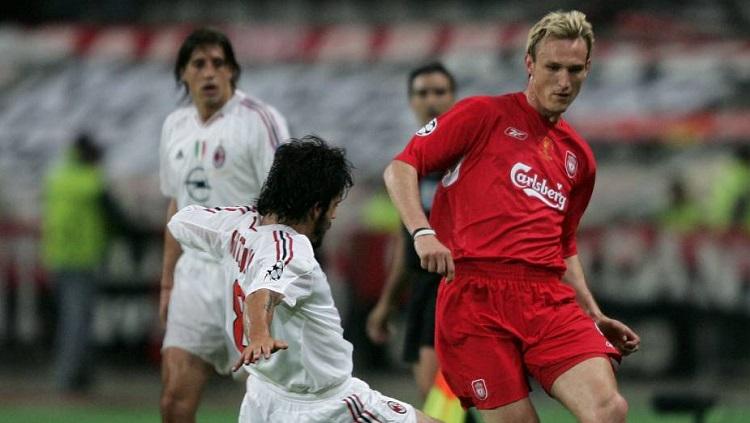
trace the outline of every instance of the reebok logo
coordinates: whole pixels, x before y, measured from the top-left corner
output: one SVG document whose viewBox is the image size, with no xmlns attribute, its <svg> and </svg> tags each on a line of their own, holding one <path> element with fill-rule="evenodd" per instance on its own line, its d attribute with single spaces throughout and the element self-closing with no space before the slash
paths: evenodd
<svg viewBox="0 0 750 423">
<path fill-rule="evenodd" d="M 527 139 L 528 135 L 527 133 L 513 127 L 507 127 L 504 133 L 509 136 L 515 138 L 519 140 L 523 140 Z"/>
<path fill-rule="evenodd" d="M 532 172 L 532 167 L 518 161 L 511 169 L 510 176 L 513 185 L 522 189 L 527 196 L 535 198 L 551 208 L 563 211 L 567 202 L 567 198 L 562 192 L 562 184 L 556 184 L 556 189 L 553 189 L 550 182 L 536 173 Z"/>
</svg>

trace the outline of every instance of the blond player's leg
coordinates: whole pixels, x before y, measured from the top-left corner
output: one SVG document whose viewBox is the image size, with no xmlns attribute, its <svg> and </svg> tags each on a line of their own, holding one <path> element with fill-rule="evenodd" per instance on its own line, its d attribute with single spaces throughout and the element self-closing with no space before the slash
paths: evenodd
<svg viewBox="0 0 750 423">
<path fill-rule="evenodd" d="M 556 398 L 575 415 L 578 421 L 582 423 L 625 423 L 628 409 L 627 402 L 618 391 L 615 376 L 609 359 L 602 357 L 595 357 L 584 361 L 571 368 L 556 379 L 552 386 L 551 393 Z"/>
<path fill-rule="evenodd" d="M 482 418 L 485 423 L 539 423 L 539 418 L 529 398 L 525 398 L 518 401 L 494 409 L 486 410 L 478 410 Z"/>
<path fill-rule="evenodd" d="M 174 347 L 164 348 L 162 360 L 162 381 L 163 385 L 160 404 L 162 421 L 166 423 L 190 423 L 195 422 L 196 413 L 205 384 L 213 370 L 212 366 L 207 363 L 200 358 L 184 350 Z"/>
</svg>

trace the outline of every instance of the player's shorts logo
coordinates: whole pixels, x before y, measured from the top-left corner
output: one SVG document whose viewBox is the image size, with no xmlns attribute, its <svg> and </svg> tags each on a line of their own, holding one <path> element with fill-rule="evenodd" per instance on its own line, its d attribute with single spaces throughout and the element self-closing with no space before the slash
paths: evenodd
<svg viewBox="0 0 750 423">
<path fill-rule="evenodd" d="M 438 125 L 437 118 L 434 118 L 416 132 L 417 137 L 418 136 L 426 136 L 430 134 L 436 130 Z"/>
<path fill-rule="evenodd" d="M 504 133 L 509 136 L 523 141 L 523 140 L 527 139 L 528 135 L 527 133 L 513 127 L 507 127 Z"/>
<path fill-rule="evenodd" d="M 576 175 L 578 167 L 578 163 L 577 158 L 571 151 L 566 151 L 565 167 L 567 175 L 571 178 L 574 178 Z"/>
<path fill-rule="evenodd" d="M 472 382 L 472 388 L 475 396 L 480 400 L 484 400 L 488 398 L 488 393 L 484 379 L 478 379 L 473 381 Z"/>
<path fill-rule="evenodd" d="M 405 406 L 400 403 L 397 402 L 392 400 L 390 400 L 386 402 L 386 403 L 390 409 L 399 414 L 406 414 L 407 410 Z"/>
<path fill-rule="evenodd" d="M 594 326 L 600 335 L 605 338 L 605 346 L 611 349 L 616 349 L 612 343 L 608 340 L 607 341 L 606 337 L 601 330 L 598 325 L 594 322 Z"/>
<path fill-rule="evenodd" d="M 224 148 L 222 147 L 224 146 L 219 145 L 215 150 L 213 156 L 213 164 L 215 168 L 220 168 L 224 165 L 226 157 L 226 153 Z"/>
<path fill-rule="evenodd" d="M 185 182 L 187 192 L 191 199 L 199 203 L 204 203 L 210 198 L 211 188 L 209 184 L 207 175 L 203 167 L 199 166 L 194 168 L 189 172 Z"/>
</svg>

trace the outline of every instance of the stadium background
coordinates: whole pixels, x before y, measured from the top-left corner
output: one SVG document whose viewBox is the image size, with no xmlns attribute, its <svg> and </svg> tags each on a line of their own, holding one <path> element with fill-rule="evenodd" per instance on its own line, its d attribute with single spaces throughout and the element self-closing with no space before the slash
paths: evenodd
<svg viewBox="0 0 750 423">
<path fill-rule="evenodd" d="M 720 402 L 707 417 L 710 422 L 750 421 L 750 237 L 750 178 L 735 154 L 750 142 L 750 5 L 741 1 L 481 1 L 230 1 L 98 1 L 54 0 L 4 5 L 0 22 L 0 422 L 155 421 L 158 415 L 158 350 L 161 334 L 156 317 L 163 217 L 166 203 L 158 191 L 158 141 L 163 118 L 183 100 L 171 73 L 176 50 L 189 29 L 208 23 L 228 32 L 244 70 L 238 86 L 277 107 L 289 120 L 293 136 L 313 132 L 346 147 L 357 169 L 357 186 L 342 208 L 326 247 L 326 264 L 349 337 L 355 344 L 357 373 L 385 393 L 417 401 L 408 372 L 398 360 L 400 342 L 385 350 L 369 345 L 363 334 L 363 320 L 381 285 L 392 233 L 397 229 L 392 209 L 385 200 L 379 173 L 416 128 L 406 102 L 406 74 L 411 67 L 440 58 L 457 75 L 460 96 L 521 90 L 524 86 L 523 49 L 528 26 L 549 10 L 579 8 L 593 21 L 597 38 L 591 76 L 566 118 L 590 141 L 599 161 L 598 183 L 581 231 L 581 250 L 590 285 L 607 312 L 632 324 L 644 338 L 642 350 L 623 364 L 619 377 L 633 408 L 632 421 L 688 422 L 690 417 L 655 415 L 651 402 L 658 393 L 690 391 L 715 395 Z M 42 212 L 40 190 L 43 174 L 81 130 L 89 131 L 104 148 L 107 177 L 119 204 L 143 234 L 116 240 L 112 246 L 94 320 L 97 348 L 95 389 L 90 396 L 72 399 L 57 396 L 50 382 L 55 314 L 52 288 L 39 261 L 38 227 Z M 243 386 L 216 377 L 207 390 L 200 421 L 235 421 Z M 536 389 L 544 421 L 573 421 Z M 686 192 L 687 202 L 675 202 L 678 185 Z"/>
</svg>

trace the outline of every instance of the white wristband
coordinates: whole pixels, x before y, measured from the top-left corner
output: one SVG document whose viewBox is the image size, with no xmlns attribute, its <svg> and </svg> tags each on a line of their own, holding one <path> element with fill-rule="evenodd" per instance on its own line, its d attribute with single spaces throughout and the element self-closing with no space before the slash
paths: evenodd
<svg viewBox="0 0 750 423">
<path fill-rule="evenodd" d="M 413 235 L 413 239 L 415 239 L 421 236 L 432 235 L 436 235 L 436 233 L 433 229 L 429 228 L 424 228 L 417 230 Z"/>
</svg>

